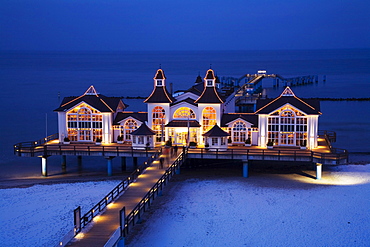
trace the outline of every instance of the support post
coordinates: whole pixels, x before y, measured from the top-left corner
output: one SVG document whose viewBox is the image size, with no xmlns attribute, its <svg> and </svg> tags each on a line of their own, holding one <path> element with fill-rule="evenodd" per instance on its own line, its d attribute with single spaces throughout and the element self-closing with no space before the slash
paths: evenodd
<svg viewBox="0 0 370 247">
<path fill-rule="evenodd" d="M 77 156 L 78 171 L 81 172 L 82 172 L 82 156 Z"/>
<path fill-rule="evenodd" d="M 126 171 L 127 168 L 126 157 L 121 157 L 121 168 L 122 172 Z"/>
<path fill-rule="evenodd" d="M 248 178 L 249 174 L 249 166 L 248 161 L 243 161 L 243 176 L 244 178 Z"/>
<path fill-rule="evenodd" d="M 106 157 L 107 161 L 107 174 L 108 176 L 112 176 L 113 172 L 112 165 L 112 161 L 114 157 Z"/>
<path fill-rule="evenodd" d="M 47 156 L 43 156 L 41 157 L 42 161 L 42 176 L 46 177 L 48 176 L 47 171 Z"/>
<path fill-rule="evenodd" d="M 177 166 L 179 167 L 175 170 L 175 174 L 178 175 L 180 174 L 180 166 Z"/>
<path fill-rule="evenodd" d="M 322 176 L 322 164 L 320 163 L 316 163 L 316 178 L 317 180 L 321 180 Z"/>
<path fill-rule="evenodd" d="M 61 164 L 62 172 L 65 173 L 66 173 L 66 155 L 62 155 L 61 158 Z"/>
<path fill-rule="evenodd" d="M 138 165 L 138 158 L 137 157 L 133 157 L 133 163 L 134 169 L 137 169 Z"/>
</svg>

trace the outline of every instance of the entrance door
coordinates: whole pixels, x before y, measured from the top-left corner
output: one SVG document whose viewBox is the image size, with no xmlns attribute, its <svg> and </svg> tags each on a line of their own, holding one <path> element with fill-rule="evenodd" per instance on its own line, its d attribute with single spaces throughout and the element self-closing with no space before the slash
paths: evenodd
<svg viewBox="0 0 370 247">
<path fill-rule="evenodd" d="M 187 139 L 188 133 L 186 132 L 180 132 L 176 133 L 176 138 L 175 142 L 176 144 L 185 145 L 187 144 Z"/>
<path fill-rule="evenodd" d="M 91 130 L 79 130 L 79 141 L 92 141 L 91 136 Z"/>
<path fill-rule="evenodd" d="M 279 145 L 291 146 L 295 146 L 295 136 L 293 132 L 290 132 L 286 133 L 280 133 L 280 143 Z"/>
</svg>

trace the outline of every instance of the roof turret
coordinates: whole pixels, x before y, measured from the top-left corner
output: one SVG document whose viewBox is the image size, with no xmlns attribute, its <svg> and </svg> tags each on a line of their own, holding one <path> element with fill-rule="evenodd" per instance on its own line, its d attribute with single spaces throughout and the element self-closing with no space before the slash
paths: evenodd
<svg viewBox="0 0 370 247">
<path fill-rule="evenodd" d="M 196 103 L 224 103 L 224 102 L 220 97 L 217 92 L 215 83 L 216 79 L 214 75 L 214 73 L 212 69 L 209 69 L 207 72 L 205 77 L 204 78 L 204 88 L 202 93 L 199 97 L 195 102 Z"/>
<path fill-rule="evenodd" d="M 163 70 L 162 69 L 158 69 L 154 78 L 154 88 L 151 94 L 144 102 L 145 103 L 173 103 L 175 100 L 173 96 L 167 91 L 165 83 L 166 78 Z"/>
</svg>

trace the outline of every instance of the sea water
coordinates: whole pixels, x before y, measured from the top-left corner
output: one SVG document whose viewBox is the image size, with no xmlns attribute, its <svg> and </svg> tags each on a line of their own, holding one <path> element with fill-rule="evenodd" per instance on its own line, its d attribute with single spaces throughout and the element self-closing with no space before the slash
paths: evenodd
<svg viewBox="0 0 370 247">
<path fill-rule="evenodd" d="M 167 85 L 172 82 L 174 91 L 189 88 L 194 82 L 198 75 L 204 76 L 207 70 L 211 67 L 219 77 L 229 76 L 238 78 L 246 74 L 252 74 L 260 70 L 267 70 L 267 74 L 279 74 L 286 78 L 307 75 L 318 75 L 319 82 L 309 85 L 293 87 L 293 90 L 298 97 L 307 98 L 315 97 L 334 98 L 361 98 L 370 97 L 370 50 L 305 50 L 283 51 L 240 51 L 134 52 L 0 52 L 0 101 L 2 116 L 0 123 L 0 178 L 21 170 L 30 175 L 40 175 L 40 160 L 36 158 L 21 158 L 13 155 L 13 144 L 20 142 L 37 140 L 57 132 L 57 114 L 52 111 L 58 107 L 64 96 L 78 96 L 84 93 L 90 85 L 94 85 L 98 92 L 107 96 L 148 96 L 153 88 L 153 77 L 160 66 L 165 72 L 167 79 Z M 353 153 L 350 157 L 351 162 L 363 161 L 370 162 L 370 156 L 358 154 L 370 152 L 370 101 L 321 101 L 321 115 L 319 119 L 319 129 L 337 131 L 337 141 L 333 147 L 343 148 Z M 263 84 L 269 97 L 276 97 L 282 92 L 282 88 L 272 88 L 272 80 L 264 79 Z M 131 106 L 126 110 L 139 111 L 146 111 L 146 105 L 140 100 L 126 100 L 125 103 Z M 55 171 L 60 170 L 60 161 L 55 156 L 50 162 L 55 164 Z M 106 164 L 102 157 L 101 163 Z M 103 164 L 100 169 L 105 169 Z"/>
</svg>

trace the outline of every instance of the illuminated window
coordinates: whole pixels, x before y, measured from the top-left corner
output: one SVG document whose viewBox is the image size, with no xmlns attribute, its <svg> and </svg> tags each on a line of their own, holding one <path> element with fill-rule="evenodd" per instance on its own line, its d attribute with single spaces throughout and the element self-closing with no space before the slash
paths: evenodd
<svg viewBox="0 0 370 247">
<path fill-rule="evenodd" d="M 68 136 L 71 141 L 96 141 L 97 138 L 102 138 L 102 114 L 98 111 L 92 108 L 86 104 L 81 104 L 81 105 L 73 109 L 67 113 L 67 126 Z"/>
<path fill-rule="evenodd" d="M 232 141 L 235 142 L 245 142 L 247 134 L 247 128 L 245 123 L 241 121 L 236 121 L 238 122 L 235 122 L 232 128 L 232 137 L 233 137 Z"/>
<path fill-rule="evenodd" d="M 176 119 L 188 119 L 186 118 L 194 119 L 196 118 L 195 114 L 193 110 L 187 107 L 179 107 L 174 113 L 173 118 Z"/>
<path fill-rule="evenodd" d="M 157 80 L 157 86 L 162 86 L 162 80 Z"/>
<path fill-rule="evenodd" d="M 307 138 L 307 117 L 301 112 L 289 106 L 287 106 L 275 112 L 270 115 L 268 119 L 268 141 L 274 143 L 274 145 L 281 145 L 296 146 L 305 145 Z"/>
<path fill-rule="evenodd" d="M 203 111 L 203 123 L 202 121 L 203 132 L 205 132 L 209 130 L 215 125 L 217 124 L 216 117 L 216 110 L 212 107 L 205 107 Z"/>
<path fill-rule="evenodd" d="M 207 80 L 207 86 L 212 86 L 213 85 L 213 81 L 211 80 Z"/>
<path fill-rule="evenodd" d="M 156 133 L 156 142 L 160 142 L 164 141 L 164 132 L 165 116 L 165 112 L 164 108 L 160 107 L 161 106 L 156 106 L 152 111 L 152 128 Z"/>
<path fill-rule="evenodd" d="M 127 141 L 131 140 L 131 136 L 130 133 L 137 129 L 137 125 L 136 121 L 132 119 L 129 119 L 125 122 L 124 127 L 121 131 L 121 135 L 125 137 L 123 138 Z"/>
</svg>

